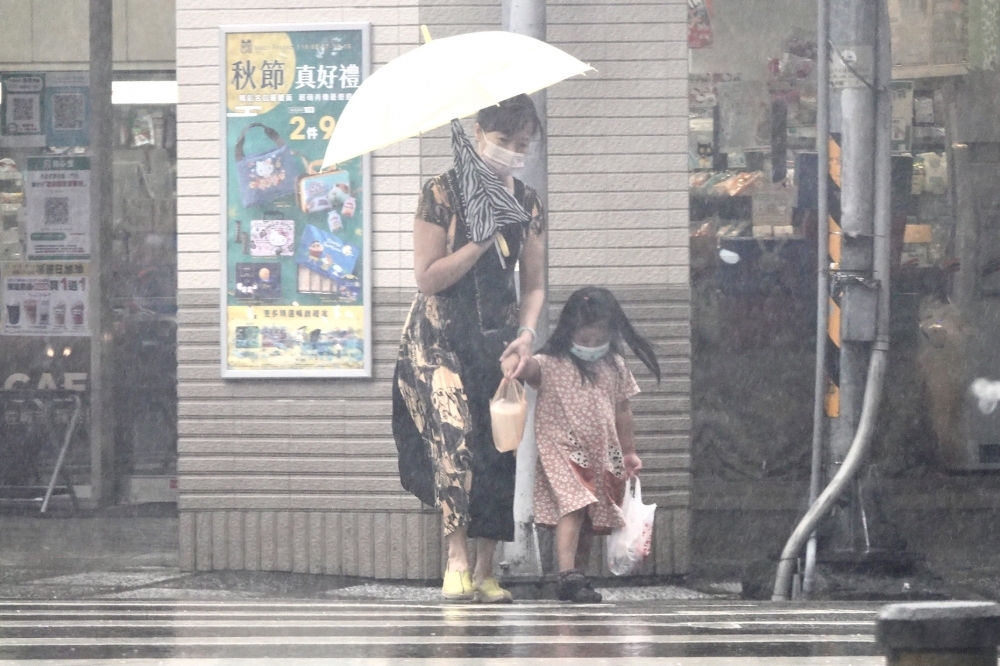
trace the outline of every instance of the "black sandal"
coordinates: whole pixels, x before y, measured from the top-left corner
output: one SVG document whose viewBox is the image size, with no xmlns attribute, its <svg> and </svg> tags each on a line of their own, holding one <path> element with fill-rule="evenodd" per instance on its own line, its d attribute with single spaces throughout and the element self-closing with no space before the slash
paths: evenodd
<svg viewBox="0 0 1000 666">
<path fill-rule="evenodd" d="M 559 574 L 557 585 L 557 598 L 561 601 L 569 601 L 573 603 L 580 603 L 593 604 L 602 602 L 602 595 L 593 589 L 590 582 L 579 570 L 573 569 Z"/>
</svg>

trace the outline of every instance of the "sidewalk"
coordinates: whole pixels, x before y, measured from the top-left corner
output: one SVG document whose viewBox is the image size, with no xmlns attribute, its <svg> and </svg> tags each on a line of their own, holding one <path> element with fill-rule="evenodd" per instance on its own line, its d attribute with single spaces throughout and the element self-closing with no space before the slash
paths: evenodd
<svg viewBox="0 0 1000 666">
<path fill-rule="evenodd" d="M 34 511 L 0 514 L 0 599 L 120 599 L 173 600 L 348 599 L 440 602 L 439 586 L 412 582 L 378 582 L 356 578 L 276 572 L 229 571 L 186 573 L 178 568 L 177 515 L 174 505 L 139 505 L 71 515 L 56 512 L 42 518 Z M 610 587 L 602 590 L 607 601 L 685 600 L 737 598 L 739 590 L 736 583 L 697 590 L 672 584 Z M 527 599 L 545 598 L 550 590 L 534 585 L 514 585 L 516 597 Z"/>
</svg>

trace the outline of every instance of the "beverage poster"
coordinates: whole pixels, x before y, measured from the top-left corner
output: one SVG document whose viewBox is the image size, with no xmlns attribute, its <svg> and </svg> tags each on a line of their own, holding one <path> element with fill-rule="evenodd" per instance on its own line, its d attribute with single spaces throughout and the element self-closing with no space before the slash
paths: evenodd
<svg viewBox="0 0 1000 666">
<path fill-rule="evenodd" d="M 369 70 L 369 24 L 255 27 L 237 26 L 222 28 L 223 112 L 223 202 L 222 375 L 226 377 L 371 377 L 371 238 L 370 169 L 367 155 L 323 171 L 321 162 L 338 119 Z"/>
<path fill-rule="evenodd" d="M 77 261 L 73 262 L 5 262 L 0 269 L 4 307 L 2 318 L 2 334 L 21 336 L 89 336 L 89 318 L 87 312 L 89 305 L 89 262 Z"/>
</svg>

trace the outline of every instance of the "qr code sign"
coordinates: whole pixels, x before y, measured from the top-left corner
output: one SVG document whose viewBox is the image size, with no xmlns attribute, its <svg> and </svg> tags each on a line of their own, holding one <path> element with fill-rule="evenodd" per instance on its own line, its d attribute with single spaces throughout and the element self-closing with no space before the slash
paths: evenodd
<svg viewBox="0 0 1000 666">
<path fill-rule="evenodd" d="M 81 93 L 61 93 L 52 95 L 53 117 L 53 130 L 71 131 L 85 129 L 85 96 Z"/>
<path fill-rule="evenodd" d="M 69 197 L 46 197 L 44 205 L 44 225 L 67 225 L 69 222 Z"/>
<path fill-rule="evenodd" d="M 37 98 L 33 96 L 22 96 L 12 95 L 9 97 L 10 109 L 10 121 L 20 123 L 27 122 L 31 122 L 35 120 L 37 113 L 35 103 L 36 105 Z"/>
</svg>

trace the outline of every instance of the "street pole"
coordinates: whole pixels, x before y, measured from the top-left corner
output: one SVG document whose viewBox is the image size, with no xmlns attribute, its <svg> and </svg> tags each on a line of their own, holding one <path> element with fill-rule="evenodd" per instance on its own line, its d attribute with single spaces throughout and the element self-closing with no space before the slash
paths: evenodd
<svg viewBox="0 0 1000 666">
<path fill-rule="evenodd" d="M 831 0 L 830 32 L 835 83 L 841 87 L 840 98 L 842 146 L 842 198 L 841 202 L 842 254 L 840 266 L 834 277 L 834 288 L 842 292 L 841 310 L 842 314 L 840 365 L 840 415 L 831 422 L 827 479 L 833 479 L 848 453 L 858 426 L 864 397 L 867 369 L 874 332 L 875 308 L 872 300 L 873 242 L 875 168 L 875 122 L 874 59 L 878 16 L 876 0 Z M 856 492 L 851 489 L 844 494 L 844 501 L 832 514 L 832 530 L 825 545 L 828 552 L 854 552 L 858 543 L 857 519 L 859 508 Z"/>
<path fill-rule="evenodd" d="M 533 491 L 537 453 L 533 424 L 535 393 L 528 387 L 529 415 L 523 439 L 518 449 L 514 503 L 515 541 L 504 545 L 501 561 L 502 572 L 505 578 L 537 578 L 543 573 L 541 549 L 534 523 Z M 547 157 L 547 97 L 544 89 L 531 96 L 541 122 L 540 136 L 526 159 L 526 166 L 519 178 L 536 190 L 543 206 L 547 211 L 548 176 Z M 502 0 L 502 26 L 504 30 L 545 41 L 547 37 L 546 0 Z M 547 338 L 548 328 L 547 301 L 543 306 L 537 325 L 536 349 Z M 548 266 L 547 247 L 544 265 Z"/>
<path fill-rule="evenodd" d="M 101 507 L 115 501 L 114 444 L 115 418 L 113 389 L 114 385 L 112 358 L 113 344 L 111 249 L 109 231 L 113 205 L 112 178 L 113 125 L 112 110 L 113 41 L 112 0 L 89 0 L 90 67 L 89 72 L 90 121 L 89 137 L 91 166 L 90 243 L 90 296 L 89 303 L 91 334 L 90 393 L 91 497 Z"/>
</svg>

